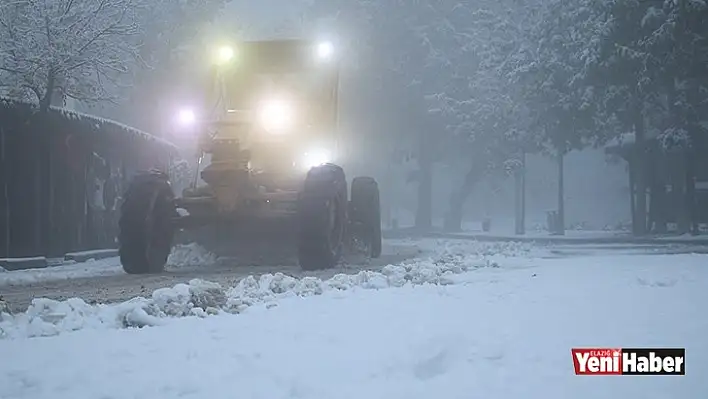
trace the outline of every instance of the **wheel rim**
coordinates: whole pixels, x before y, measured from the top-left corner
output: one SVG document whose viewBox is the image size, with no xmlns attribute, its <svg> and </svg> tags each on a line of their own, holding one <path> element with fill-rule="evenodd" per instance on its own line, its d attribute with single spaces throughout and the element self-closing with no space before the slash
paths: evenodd
<svg viewBox="0 0 708 399">
<path fill-rule="evenodd" d="M 373 252 L 373 246 L 370 237 L 366 236 L 361 236 L 359 237 L 355 237 L 354 240 L 357 251 L 367 256 L 371 256 Z"/>
</svg>

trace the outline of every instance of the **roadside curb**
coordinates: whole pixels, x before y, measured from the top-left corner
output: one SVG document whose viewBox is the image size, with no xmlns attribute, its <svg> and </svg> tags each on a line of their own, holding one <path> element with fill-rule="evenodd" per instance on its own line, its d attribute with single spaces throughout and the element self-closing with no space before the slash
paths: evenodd
<svg viewBox="0 0 708 399">
<path fill-rule="evenodd" d="M 90 259 L 98 260 L 118 256 L 118 249 L 102 249 L 100 250 L 84 251 L 80 252 L 68 253 L 64 256 L 65 261 L 84 262 Z"/>
<path fill-rule="evenodd" d="M 57 259 L 48 259 L 44 257 L 10 258 L 0 258 L 0 268 L 9 271 L 14 271 L 32 269 L 39 269 L 57 266 L 70 262 L 85 262 L 91 259 L 98 260 L 118 256 L 118 249 L 101 249 L 99 250 L 94 250 L 68 253 Z"/>
<path fill-rule="evenodd" d="M 667 237 L 633 237 L 629 236 L 607 237 L 553 237 L 505 236 L 482 234 L 472 234 L 450 233 L 431 231 L 427 232 L 412 230 L 388 230 L 383 232 L 384 238 L 392 239 L 413 238 L 431 238 L 454 239 L 475 241 L 498 242 L 524 242 L 542 244 L 567 245 L 584 244 L 627 244 L 650 245 L 703 245 L 708 246 L 708 236 L 699 238 L 686 239 Z"/>
<path fill-rule="evenodd" d="M 0 258 L 0 266 L 7 271 L 13 271 L 29 269 L 33 269 L 46 268 L 48 265 L 47 259 L 44 257 L 31 257 L 29 258 Z"/>
</svg>

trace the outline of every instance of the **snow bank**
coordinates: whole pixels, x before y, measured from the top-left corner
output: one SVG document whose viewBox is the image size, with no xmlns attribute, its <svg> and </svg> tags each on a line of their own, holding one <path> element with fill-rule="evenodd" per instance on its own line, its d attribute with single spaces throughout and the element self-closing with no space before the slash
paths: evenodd
<svg viewBox="0 0 708 399">
<path fill-rule="evenodd" d="M 147 398 L 154 399 L 196 398 L 400 399 L 463 398 L 516 399 L 618 399 L 705 399 L 708 368 L 708 322 L 704 307 L 708 277 L 705 255 L 646 255 L 633 257 L 610 256 L 537 261 L 535 269 L 486 268 L 452 277 L 461 283 L 444 286 L 407 284 L 404 288 L 336 290 L 307 300 L 295 296 L 279 300 L 277 307 L 256 306 L 237 316 L 188 317 L 170 320 L 167 326 L 140 330 L 90 329 L 43 339 L 0 340 L 0 398 L 111 399 Z M 686 376 L 622 377 L 587 377 L 574 375 L 570 350 L 574 347 L 683 347 L 687 351 Z M 239 292 L 266 292 L 267 296 L 278 296 L 274 289 L 289 289 L 290 285 L 271 276 L 252 289 L 245 281 Z M 166 296 L 177 304 L 186 299 L 186 290 Z M 436 269 L 434 260 L 415 270 Z M 484 265 L 461 259 L 469 267 Z M 313 288 L 301 282 L 300 290 Z"/>
<path fill-rule="evenodd" d="M 0 288 L 4 285 L 24 285 L 39 282 L 57 281 L 104 276 L 108 276 L 124 274 L 118 257 L 96 260 L 90 259 L 84 262 L 73 263 L 68 262 L 61 265 L 44 268 L 8 271 L 0 274 Z"/>
<path fill-rule="evenodd" d="M 528 242 L 512 241 L 486 242 L 449 239 L 426 239 L 415 242 L 423 252 L 441 253 L 444 255 L 488 257 L 492 256 L 511 257 L 529 256 L 534 255 L 546 250 Z"/>
<path fill-rule="evenodd" d="M 5 312 L 0 315 L 0 336 L 4 338 L 51 336 L 64 332 L 92 328 L 123 328 L 162 325 L 168 318 L 192 316 L 204 317 L 210 314 L 227 313 L 240 313 L 255 305 L 275 306 L 281 298 L 320 295 L 326 292 L 361 289 L 380 289 L 424 284 L 447 285 L 456 283 L 455 276 L 470 270 L 488 267 L 499 267 L 496 263 L 484 258 L 449 251 L 439 256 L 422 261 L 385 266 L 381 272 L 362 271 L 354 275 L 339 274 L 327 280 L 311 277 L 296 278 L 279 273 L 245 277 L 235 287 L 223 287 L 216 283 L 195 279 L 186 284 L 179 284 L 173 287 L 156 290 L 150 298 L 138 297 L 122 303 L 91 305 L 78 298 L 60 301 L 43 298 L 34 299 L 26 312 L 14 315 Z"/>
<path fill-rule="evenodd" d="M 178 268 L 197 265 L 203 266 L 206 265 L 214 265 L 217 261 L 217 256 L 196 243 L 189 243 L 191 244 L 178 245 L 173 248 L 167 262 L 167 266 Z"/>
</svg>

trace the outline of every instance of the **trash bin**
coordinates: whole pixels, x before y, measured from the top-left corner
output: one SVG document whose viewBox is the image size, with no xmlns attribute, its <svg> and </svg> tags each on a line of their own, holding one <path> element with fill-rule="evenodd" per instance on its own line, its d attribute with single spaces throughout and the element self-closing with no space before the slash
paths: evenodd
<svg viewBox="0 0 708 399">
<path fill-rule="evenodd" d="M 489 218 L 484 218 L 482 222 L 482 228 L 483 232 L 489 232 L 491 228 L 491 219 Z"/>
</svg>

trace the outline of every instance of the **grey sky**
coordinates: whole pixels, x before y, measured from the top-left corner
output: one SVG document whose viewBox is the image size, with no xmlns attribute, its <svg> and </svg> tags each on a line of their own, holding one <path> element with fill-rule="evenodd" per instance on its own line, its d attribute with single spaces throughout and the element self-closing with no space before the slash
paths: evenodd
<svg viewBox="0 0 708 399">
<path fill-rule="evenodd" d="M 224 14 L 224 19 L 230 18 L 247 21 L 249 27 L 257 31 L 248 34 L 263 35 L 271 35 L 273 32 L 273 27 L 278 26 L 290 20 L 297 19 L 306 4 L 306 0 L 232 0 Z"/>
</svg>

